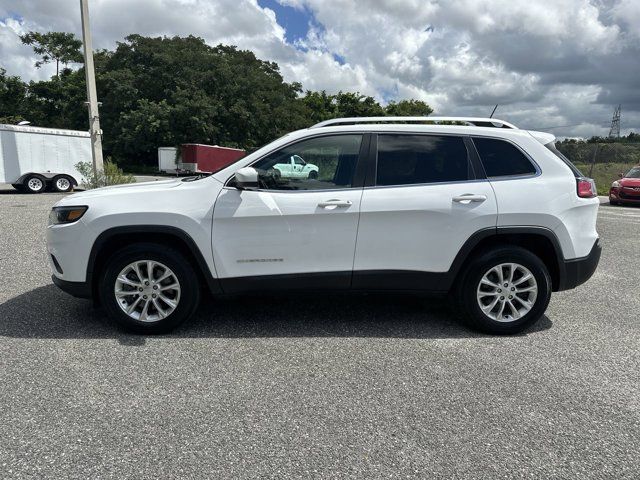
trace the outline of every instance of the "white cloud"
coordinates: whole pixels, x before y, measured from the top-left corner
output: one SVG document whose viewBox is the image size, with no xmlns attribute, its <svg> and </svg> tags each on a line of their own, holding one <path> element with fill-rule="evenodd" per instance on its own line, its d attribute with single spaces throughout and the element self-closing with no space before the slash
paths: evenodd
<svg viewBox="0 0 640 480">
<path fill-rule="evenodd" d="M 315 20 L 307 37 L 289 45 L 273 11 L 252 0 L 97 0 L 90 2 L 95 48 L 111 48 L 128 33 L 148 35 L 198 35 L 211 44 L 226 43 L 253 50 L 261 58 L 278 62 L 286 80 L 301 82 L 307 89 L 358 90 L 382 100 L 415 97 L 430 102 L 440 114 L 488 114 L 495 103 L 501 104 L 497 113 L 526 126 L 583 125 L 556 130 L 557 134 L 570 135 L 589 130 L 603 135 L 614 104 L 623 103 L 623 123 L 630 128 L 640 128 L 640 91 L 637 84 L 640 73 L 640 3 L 636 0 L 553 0 L 367 0 L 279 0 L 281 4 L 312 13 Z M 29 78 L 43 78 L 51 74 L 50 69 L 34 70 L 32 52 L 20 43 L 17 34 L 23 30 L 64 30 L 80 34 L 78 3 L 66 0 L 24 0 L 17 4 L 11 0 L 0 0 L 0 64 L 10 72 Z M 345 60 L 343 66 L 333 58 L 336 54 Z M 22 22 L 9 17 L 18 13 Z"/>
</svg>

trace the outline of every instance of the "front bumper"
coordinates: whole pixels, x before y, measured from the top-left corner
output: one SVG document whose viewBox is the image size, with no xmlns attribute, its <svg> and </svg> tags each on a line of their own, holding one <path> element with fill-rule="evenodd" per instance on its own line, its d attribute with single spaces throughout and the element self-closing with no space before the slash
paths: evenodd
<svg viewBox="0 0 640 480">
<path fill-rule="evenodd" d="M 565 260 L 561 266 L 560 284 L 558 290 L 560 291 L 574 288 L 584 283 L 591 278 L 599 263 L 602 249 L 597 239 L 590 252 L 587 256 L 577 259 Z"/>
<path fill-rule="evenodd" d="M 59 278 L 52 274 L 52 280 L 55 285 L 65 292 L 75 297 L 88 299 L 92 297 L 91 286 L 86 282 L 74 282 L 63 280 Z"/>
<path fill-rule="evenodd" d="M 640 194 L 636 191 L 631 192 L 622 190 L 624 189 L 611 188 L 609 194 L 609 199 L 621 203 L 627 203 L 636 204 L 640 203 Z"/>
</svg>

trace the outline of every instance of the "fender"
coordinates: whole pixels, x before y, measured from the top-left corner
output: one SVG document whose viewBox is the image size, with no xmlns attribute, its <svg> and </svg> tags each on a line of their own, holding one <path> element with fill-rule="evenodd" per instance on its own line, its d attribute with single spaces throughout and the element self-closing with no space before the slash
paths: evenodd
<svg viewBox="0 0 640 480">
<path fill-rule="evenodd" d="M 152 233 L 168 235 L 176 238 L 183 242 L 193 256 L 197 264 L 197 268 L 204 278 L 211 293 L 214 294 L 221 293 L 219 280 L 212 275 L 202 254 L 196 243 L 188 233 L 179 228 L 175 227 L 159 225 L 130 225 L 110 228 L 102 232 L 96 239 L 92 247 L 87 264 L 86 281 L 87 285 L 94 285 L 94 268 L 97 260 L 98 254 L 110 239 L 120 235 L 143 234 L 148 234 Z"/>
<path fill-rule="evenodd" d="M 480 230 L 474 233 L 463 245 L 452 263 L 446 278 L 447 287 L 450 288 L 457 277 L 472 251 L 482 241 L 489 238 L 494 237 L 499 240 L 501 237 L 509 235 L 536 235 L 543 236 L 551 242 L 555 255 L 555 260 L 558 270 L 559 281 L 558 290 L 562 290 L 566 288 L 566 261 L 563 255 L 561 246 L 556 234 L 551 229 L 540 226 L 500 226 L 498 227 L 492 227 Z"/>
</svg>

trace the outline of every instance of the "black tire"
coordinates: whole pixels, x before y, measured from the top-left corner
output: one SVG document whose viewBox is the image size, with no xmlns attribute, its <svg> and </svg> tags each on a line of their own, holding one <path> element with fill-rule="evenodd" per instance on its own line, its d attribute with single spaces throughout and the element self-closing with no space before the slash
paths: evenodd
<svg viewBox="0 0 640 480">
<path fill-rule="evenodd" d="M 318 172 L 316 171 L 310 171 L 308 177 L 310 179 L 317 179 L 318 177 Z"/>
<path fill-rule="evenodd" d="M 619 205 L 619 202 L 614 200 L 611 200 L 610 198 L 610 205 L 615 206 Z"/>
<path fill-rule="evenodd" d="M 486 333 L 502 335 L 515 334 L 523 331 L 539 320 L 546 310 L 550 300 L 552 285 L 550 276 L 546 266 L 541 259 L 526 249 L 514 245 L 494 248 L 476 257 L 470 262 L 458 281 L 454 291 L 453 300 L 456 311 L 463 321 L 471 328 Z M 478 297 L 478 288 L 484 275 L 493 267 L 504 263 L 516 263 L 528 269 L 535 279 L 538 290 L 537 295 L 530 310 L 519 319 L 502 322 L 491 318 L 484 313 L 480 307 Z"/>
<path fill-rule="evenodd" d="M 31 193 L 41 193 L 45 191 L 47 185 L 46 180 L 42 177 L 38 175 L 30 175 L 24 180 L 23 185 L 26 192 Z"/>
<path fill-rule="evenodd" d="M 12 184 L 12 187 L 19 192 L 24 193 L 26 192 L 26 187 L 22 184 Z"/>
<path fill-rule="evenodd" d="M 52 179 L 51 186 L 53 191 L 61 193 L 64 193 L 72 191 L 74 187 L 74 182 L 72 178 L 66 175 L 58 175 Z"/>
<path fill-rule="evenodd" d="M 151 243 L 139 243 L 125 247 L 114 254 L 109 260 L 100 278 L 98 287 L 101 303 L 105 308 L 110 318 L 128 330 L 143 334 L 159 334 L 169 332 L 193 315 L 199 305 L 200 293 L 198 278 L 193 266 L 185 256 L 175 249 L 162 245 Z M 125 313 L 116 299 L 114 292 L 117 277 L 126 266 L 134 262 L 150 260 L 164 264 L 174 273 L 180 285 L 180 295 L 177 307 L 169 314 L 165 318 L 147 322 L 134 319 Z"/>
</svg>

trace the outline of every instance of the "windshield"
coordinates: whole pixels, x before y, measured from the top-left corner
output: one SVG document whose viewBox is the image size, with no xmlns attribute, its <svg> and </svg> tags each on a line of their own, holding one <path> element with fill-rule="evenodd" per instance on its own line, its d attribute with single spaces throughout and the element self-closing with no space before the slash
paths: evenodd
<svg viewBox="0 0 640 480">
<path fill-rule="evenodd" d="M 544 146 L 553 153 L 567 165 L 572 171 L 577 178 L 585 177 L 580 170 L 564 155 L 557 149 L 554 142 L 549 143 Z"/>
<path fill-rule="evenodd" d="M 625 176 L 625 178 L 640 178 L 640 166 L 639 166 L 631 169 Z"/>
</svg>

